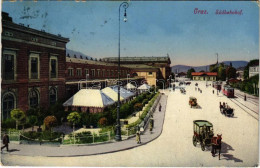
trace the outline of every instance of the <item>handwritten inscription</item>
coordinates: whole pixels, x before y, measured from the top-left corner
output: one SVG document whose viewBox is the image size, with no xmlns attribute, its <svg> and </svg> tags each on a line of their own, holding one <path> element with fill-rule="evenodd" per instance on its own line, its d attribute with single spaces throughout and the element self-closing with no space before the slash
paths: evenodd
<svg viewBox="0 0 260 168">
<path fill-rule="evenodd" d="M 208 14 L 207 10 L 203 10 L 196 8 L 194 10 L 194 14 Z"/>
<path fill-rule="evenodd" d="M 217 9 L 215 13 L 215 14 L 220 15 L 224 14 L 227 15 L 242 15 L 243 14 L 242 9 L 240 10 L 221 10 Z"/>
<path fill-rule="evenodd" d="M 223 9 L 225 10 L 216 9 L 215 14 L 218 15 L 242 15 L 243 13 L 242 9 L 240 10 L 229 10 Z M 194 14 L 201 15 L 209 14 L 208 13 L 208 11 L 204 9 L 194 8 Z"/>
</svg>

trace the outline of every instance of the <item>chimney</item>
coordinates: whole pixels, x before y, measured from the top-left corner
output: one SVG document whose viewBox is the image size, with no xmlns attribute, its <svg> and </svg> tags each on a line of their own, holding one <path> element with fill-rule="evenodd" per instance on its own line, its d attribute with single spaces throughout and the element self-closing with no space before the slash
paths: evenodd
<svg viewBox="0 0 260 168">
<path fill-rule="evenodd" d="M 2 12 L 2 19 L 3 21 L 7 21 L 12 22 L 12 18 L 10 17 L 8 13 L 4 12 Z"/>
</svg>

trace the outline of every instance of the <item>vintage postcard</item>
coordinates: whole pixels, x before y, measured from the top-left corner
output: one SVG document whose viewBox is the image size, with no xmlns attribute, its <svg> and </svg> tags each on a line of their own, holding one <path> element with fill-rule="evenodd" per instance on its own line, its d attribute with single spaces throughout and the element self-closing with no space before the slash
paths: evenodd
<svg viewBox="0 0 260 168">
<path fill-rule="evenodd" d="M 1 24 L 1 164 L 5 166 L 114 167 L 254 167 L 259 166 L 259 3 L 255 1 L 88 1 L 84 0 L 64 1 L 11 0 L 2 2 Z"/>
</svg>

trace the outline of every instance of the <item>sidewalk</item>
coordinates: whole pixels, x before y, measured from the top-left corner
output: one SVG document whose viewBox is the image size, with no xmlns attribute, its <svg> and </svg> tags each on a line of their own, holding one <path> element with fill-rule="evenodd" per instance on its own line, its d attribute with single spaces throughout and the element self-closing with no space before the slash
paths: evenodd
<svg viewBox="0 0 260 168">
<path fill-rule="evenodd" d="M 80 145 L 58 146 L 34 145 L 20 144 L 15 144 L 11 143 L 9 146 L 9 153 L 4 149 L 2 154 L 19 155 L 30 156 L 34 156 L 57 157 L 69 157 L 95 155 L 109 153 L 126 150 L 141 146 L 150 142 L 154 140 L 159 137 L 162 131 L 163 127 L 165 112 L 167 101 L 167 95 L 162 95 L 160 102 L 162 106 L 162 110 L 160 113 L 157 106 L 156 110 L 153 115 L 154 121 L 154 127 L 152 135 L 147 129 L 141 137 L 141 144 L 136 144 L 136 138 L 134 137 L 124 141 L 93 145 Z"/>
</svg>

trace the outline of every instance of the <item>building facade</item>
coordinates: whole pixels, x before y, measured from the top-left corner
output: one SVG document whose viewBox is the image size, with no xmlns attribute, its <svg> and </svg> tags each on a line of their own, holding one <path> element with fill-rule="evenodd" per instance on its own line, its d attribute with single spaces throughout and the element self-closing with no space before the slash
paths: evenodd
<svg viewBox="0 0 260 168">
<path fill-rule="evenodd" d="M 36 30 L 24 25 L 14 23 L 7 13 L 2 12 L 2 48 L 1 89 L 1 109 L 2 119 L 10 118 L 10 111 L 15 108 L 19 108 L 24 111 L 25 111 L 31 108 L 42 107 L 49 107 L 49 105 L 53 104 L 59 99 L 63 99 L 65 92 L 65 80 L 66 48 L 66 44 L 70 40 L 59 35 L 55 35 L 41 31 Z"/>
<path fill-rule="evenodd" d="M 192 75 L 192 79 L 196 81 L 196 80 L 199 81 L 216 81 L 217 76 L 217 72 L 192 72 L 191 75 Z"/>
<path fill-rule="evenodd" d="M 113 63 L 108 63 L 100 61 L 89 60 L 79 56 L 81 55 L 75 55 L 71 56 L 67 54 L 66 61 L 66 98 L 68 98 L 75 94 L 76 92 L 82 88 L 95 88 L 102 89 L 108 86 L 116 85 L 117 84 L 118 72 L 118 65 Z M 130 76 L 130 73 L 131 69 L 127 67 L 122 67 L 121 65 L 120 70 L 120 85 L 125 86 L 128 80 L 133 80 L 132 76 Z M 137 78 L 139 79 L 134 79 L 140 82 L 141 78 Z"/>
<path fill-rule="evenodd" d="M 257 66 L 250 66 L 249 69 L 249 79 L 251 77 L 259 74 L 259 65 Z"/>
<path fill-rule="evenodd" d="M 131 68 L 131 72 L 130 72 L 132 76 L 137 76 L 142 77 L 146 80 L 148 84 L 152 86 L 152 85 L 156 86 L 161 82 L 165 83 L 167 86 L 167 79 L 168 81 L 170 74 L 171 76 L 171 66 L 170 68 L 171 61 L 168 55 L 165 57 L 121 57 L 120 59 L 120 63 L 123 67 L 127 67 Z M 112 63 L 117 63 L 119 58 L 115 57 L 109 57 L 107 58 L 103 58 L 102 61 Z"/>
</svg>

